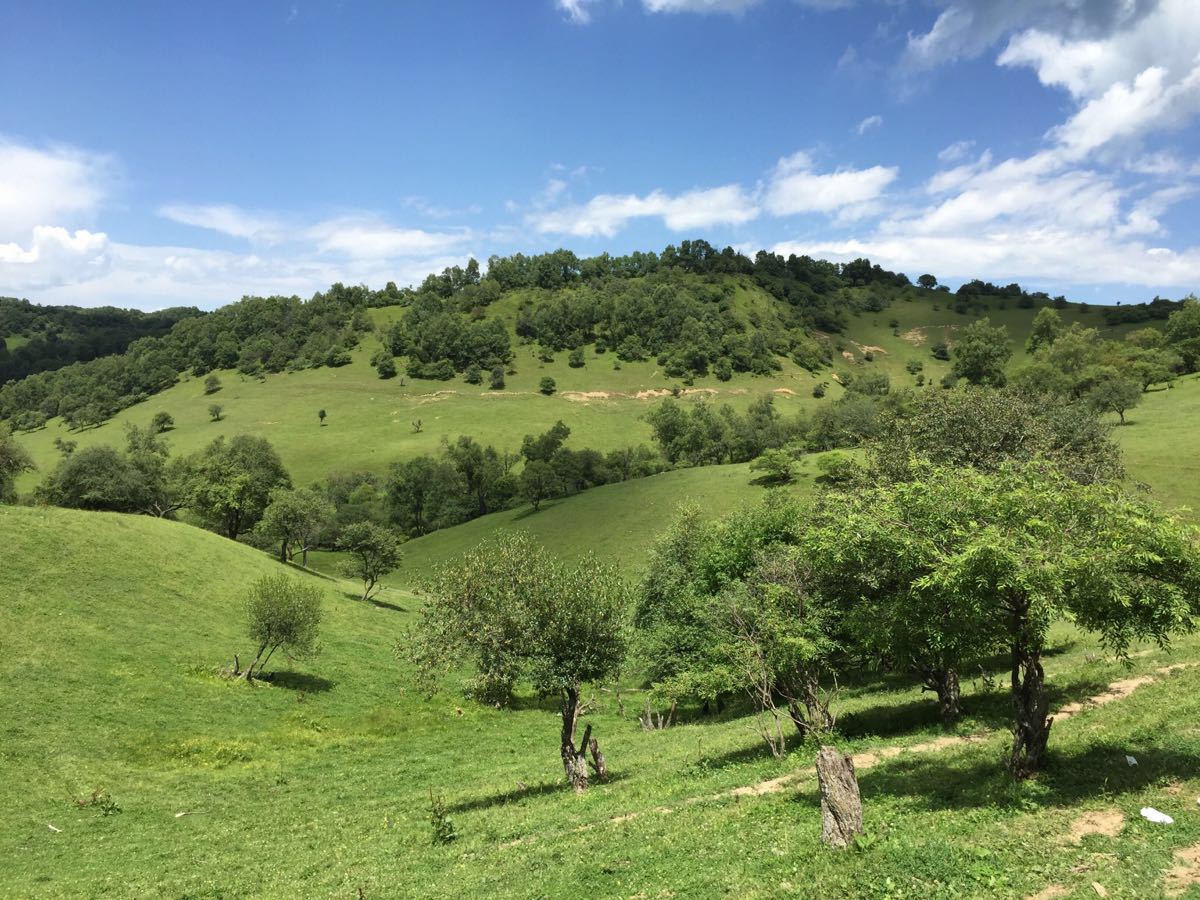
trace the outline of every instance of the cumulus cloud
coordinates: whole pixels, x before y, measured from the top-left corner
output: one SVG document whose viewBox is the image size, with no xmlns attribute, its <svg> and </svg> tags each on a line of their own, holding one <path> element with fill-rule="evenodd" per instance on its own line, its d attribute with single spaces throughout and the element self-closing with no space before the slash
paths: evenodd
<svg viewBox="0 0 1200 900">
<path fill-rule="evenodd" d="M 881 115 L 872 115 L 865 118 L 859 122 L 856 128 L 857 134 L 861 136 L 871 129 L 881 127 L 883 123 L 883 119 Z"/>
<path fill-rule="evenodd" d="M 286 228 L 280 219 L 269 214 L 250 212 L 233 205 L 196 205 L 174 204 L 161 207 L 158 212 L 163 217 L 182 224 L 216 231 L 230 236 L 268 243 L 276 243 L 283 240 Z"/>
<path fill-rule="evenodd" d="M 798 152 L 779 161 L 766 189 L 764 203 L 767 210 L 777 216 L 816 212 L 829 213 L 877 199 L 898 175 L 898 168 L 878 166 L 862 169 L 847 168 L 828 173 L 815 172 L 811 158 L 805 153 Z"/>
<path fill-rule="evenodd" d="M 590 6 L 594 4 L 596 0 L 555 0 L 556 6 L 565 14 L 568 21 L 578 25 L 584 25 L 590 23 L 591 19 Z"/>
<path fill-rule="evenodd" d="M 643 196 L 632 194 L 599 194 L 586 203 L 532 213 L 526 220 L 540 233 L 568 234 L 578 237 L 611 237 L 631 220 L 636 218 L 659 217 L 670 230 L 677 231 L 721 225 L 737 225 L 746 223 L 757 217 L 758 209 L 752 197 L 739 185 L 727 185 L 721 187 L 688 191 L 674 196 L 658 190 Z"/>
<path fill-rule="evenodd" d="M 64 145 L 37 147 L 0 137 L 0 240 L 27 240 L 33 227 L 67 220 L 91 220 L 108 190 L 114 167 L 111 158 Z"/>
<path fill-rule="evenodd" d="M 95 278 L 107 271 L 109 266 L 108 239 L 105 234 L 79 230 L 72 232 L 62 227 L 40 225 L 33 227 L 30 241 L 24 246 L 16 242 L 0 243 L 0 286 L 13 290 L 37 289 L 52 285 L 73 284 Z"/>
</svg>

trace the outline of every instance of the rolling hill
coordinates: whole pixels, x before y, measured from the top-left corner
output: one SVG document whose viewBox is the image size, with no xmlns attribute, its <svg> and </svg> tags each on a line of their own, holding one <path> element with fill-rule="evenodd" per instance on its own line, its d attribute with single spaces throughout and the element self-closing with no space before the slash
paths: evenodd
<svg viewBox="0 0 1200 900">
<path fill-rule="evenodd" d="M 740 707 L 712 717 L 685 710 L 674 729 L 645 733 L 634 718 L 641 694 L 598 692 L 588 719 L 601 735 L 614 777 L 581 798 L 560 787 L 556 710 L 529 696 L 506 712 L 463 701 L 454 690 L 427 700 L 414 690 L 409 666 L 391 652 L 411 620 L 411 597 L 390 589 L 375 606 L 358 602 L 348 584 L 324 580 L 323 653 L 302 665 L 282 660 L 274 683 L 251 686 L 218 678 L 216 672 L 242 647 L 240 596 L 251 581 L 280 567 L 263 554 L 183 524 L 103 513 L 2 507 L 0 538 L 6 548 L 6 592 L 0 608 L 2 751 L 0 755 L 0 896 L 178 896 L 428 896 L 629 895 L 664 889 L 691 895 L 846 894 L 865 884 L 890 885 L 892 894 L 1024 896 L 1053 885 L 1083 892 L 1095 880 L 1114 893 L 1154 894 L 1177 863 L 1172 854 L 1200 842 L 1200 737 L 1191 725 L 1200 715 L 1200 669 L 1178 666 L 1200 658 L 1198 639 L 1183 639 L 1171 654 L 1153 647 L 1136 648 L 1130 672 L 1106 657 L 1093 639 L 1065 625 L 1056 628 L 1048 667 L 1056 706 L 1102 692 L 1117 680 L 1109 701 L 1056 723 L 1049 769 L 1037 782 L 1014 785 L 998 769 L 1008 701 L 984 679 L 966 687 L 968 717 L 955 738 L 943 737 L 931 702 L 908 683 L 861 674 L 846 680 L 838 697 L 841 748 L 857 755 L 871 844 L 850 855 L 821 852 L 814 782 L 806 772 L 816 748 L 799 745 L 783 762 L 771 759 Z M 448 846 L 430 845 L 429 793 L 442 797 L 460 837 Z M 1171 828 L 1149 825 L 1136 813 L 1151 805 L 1176 817 Z"/>
</svg>

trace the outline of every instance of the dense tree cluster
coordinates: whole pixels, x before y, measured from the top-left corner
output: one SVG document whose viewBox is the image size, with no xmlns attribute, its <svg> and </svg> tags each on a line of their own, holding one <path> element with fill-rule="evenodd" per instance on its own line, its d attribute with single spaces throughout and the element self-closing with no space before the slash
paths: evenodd
<svg viewBox="0 0 1200 900">
<path fill-rule="evenodd" d="M 202 315 L 196 308 L 174 308 L 151 312 L 103 307 L 41 306 L 13 298 L 0 297 L 0 384 L 44 371 L 50 371 L 73 363 L 124 352 L 129 345 L 140 338 L 163 336 L 181 319 Z"/>
</svg>

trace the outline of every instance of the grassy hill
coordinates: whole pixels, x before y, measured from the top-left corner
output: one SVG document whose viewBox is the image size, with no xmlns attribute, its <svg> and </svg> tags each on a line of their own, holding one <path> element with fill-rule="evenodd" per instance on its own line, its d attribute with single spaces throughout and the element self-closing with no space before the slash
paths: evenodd
<svg viewBox="0 0 1200 900">
<path fill-rule="evenodd" d="M 408 541 L 403 545 L 403 567 L 387 578 L 387 584 L 410 585 L 434 567 L 451 560 L 486 539 L 503 532 L 525 531 L 554 553 L 565 558 L 579 558 L 591 552 L 634 576 L 644 568 L 649 550 L 658 534 L 669 524 L 681 503 L 691 502 L 700 506 L 706 515 L 715 518 L 761 496 L 765 488 L 756 483 L 748 464 L 686 468 L 630 481 L 600 486 L 563 499 L 546 501 L 536 513 L 528 505 L 494 513 Z M 811 456 L 799 468 L 797 482 L 788 489 L 803 495 L 809 494 L 819 473 Z M 337 570 L 338 552 L 310 552 L 310 564 L 329 573 Z"/>
<path fill-rule="evenodd" d="M 54 438 L 77 441 L 80 448 L 99 443 L 122 444 L 124 422 L 146 424 L 158 410 L 171 413 L 177 426 L 167 435 L 175 455 L 195 451 L 218 435 L 257 434 L 272 441 L 298 484 L 307 484 L 335 470 L 384 470 L 392 462 L 436 450 L 441 440 L 467 433 L 500 448 L 516 449 L 525 434 L 543 431 L 561 418 L 572 430 L 572 445 L 606 450 L 650 440 L 650 431 L 641 416 L 679 380 L 667 378 L 654 361 L 619 363 L 613 353 L 597 354 L 587 347 L 585 367 L 570 368 L 565 352 L 544 364 L 529 345 L 516 346 L 515 375 L 508 376 L 503 392 L 465 384 L 461 377 L 445 382 L 379 378 L 368 362 L 380 344 L 368 336 L 347 366 L 249 378 L 234 371 L 218 371 L 223 388 L 211 396 L 204 393 L 202 379 L 189 377 L 97 427 L 71 431 L 60 420 L 20 437 L 40 468 L 18 480 L 18 490 L 29 491 L 57 461 Z M 950 366 L 932 357 L 929 349 L 978 317 L 952 312 L 949 295 L 919 291 L 917 300 L 898 300 L 882 312 L 850 314 L 847 333 L 833 337 L 838 357 L 832 370 L 816 376 L 783 359 L 783 369 L 771 378 L 741 374 L 724 383 L 710 374 L 685 390 L 684 401 L 718 400 L 743 410 L 757 397 L 770 393 L 785 416 L 817 407 L 811 388 L 820 381 L 828 382 L 830 400 L 842 391 L 831 377 L 834 370 L 882 369 L 899 386 L 915 382 L 904 366 L 911 360 L 921 360 L 927 378 L 937 380 Z M 1019 364 L 1034 312 L 1011 305 L 1001 311 L 993 301 L 986 315 L 1009 328 Z M 777 302 L 747 280 L 736 280 L 735 308 L 747 315 L 756 308 Z M 1134 326 L 1104 327 L 1100 315 L 1071 306 L 1061 312 L 1066 325 L 1078 320 L 1116 338 Z M 510 321 L 522 296 L 517 292 L 496 303 L 493 312 Z M 375 323 L 383 328 L 404 312 L 400 306 L 370 310 Z M 547 374 L 556 380 L 558 393 L 548 397 L 538 393 L 538 382 Z M 214 423 L 206 410 L 212 402 L 224 406 L 224 419 Z M 319 425 L 317 410 L 327 410 L 327 425 Z"/>
<path fill-rule="evenodd" d="M 1082 896 L 1097 881 L 1113 895 L 1156 895 L 1177 851 L 1200 843 L 1200 668 L 1159 669 L 1200 658 L 1200 640 L 1188 638 L 1172 653 L 1139 646 L 1129 671 L 1105 657 L 1092 638 L 1060 625 L 1047 665 L 1056 705 L 1100 693 L 1110 681 L 1146 675 L 1110 702 L 1056 723 L 1047 772 L 1036 782 L 1014 786 L 998 771 L 1008 700 L 983 680 L 967 686 L 966 740 L 941 740 L 932 703 L 908 683 L 859 675 L 847 678 L 838 699 L 841 747 L 858 755 L 869 840 L 859 851 L 839 855 L 821 850 L 815 786 L 807 771 L 816 748 L 799 746 L 782 762 L 769 757 L 741 709 L 706 718 L 685 710 L 679 727 L 644 733 L 633 717 L 640 695 L 599 693 L 590 719 L 603 743 L 614 778 L 580 798 L 561 788 L 556 711 L 527 696 L 513 712 L 483 708 L 450 691 L 427 701 L 413 690 L 409 669 L 391 654 L 411 618 L 411 597 L 390 589 L 376 606 L 353 601 L 349 585 L 325 580 L 324 653 L 302 665 L 281 661 L 277 683 L 250 686 L 217 678 L 214 671 L 242 649 L 239 595 L 253 578 L 279 569 L 267 556 L 185 525 L 148 518 L 3 506 L 0 515 L 7 585 L 0 607 L 0 809 L 0 896 L 528 896 L 735 895 L 1025 896 L 1054 885 Z M 428 791 L 443 795 L 460 837 L 447 846 L 430 845 Z M 1149 804 L 1176 817 L 1172 827 L 1150 826 L 1136 812 Z M 75 805 L 98 788 L 107 792 L 121 811 Z"/>
</svg>

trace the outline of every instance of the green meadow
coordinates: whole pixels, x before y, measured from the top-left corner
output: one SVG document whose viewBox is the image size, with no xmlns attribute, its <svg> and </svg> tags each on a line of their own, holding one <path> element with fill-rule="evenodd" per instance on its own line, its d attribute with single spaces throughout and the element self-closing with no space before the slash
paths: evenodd
<svg viewBox="0 0 1200 900">
<path fill-rule="evenodd" d="M 1056 629 L 1047 668 L 1056 706 L 1100 694 L 1109 683 L 1147 675 L 1134 692 L 1055 724 L 1048 770 L 1036 781 L 1015 785 L 1000 771 L 1008 700 L 991 670 L 966 685 L 967 719 L 946 739 L 931 701 L 910 685 L 861 673 L 842 685 L 837 702 L 842 748 L 858 755 L 868 837 L 856 851 L 837 855 L 821 849 L 811 746 L 799 745 L 781 762 L 767 754 L 743 709 L 706 717 L 685 709 L 677 728 L 645 733 L 634 717 L 642 702 L 638 690 L 596 691 L 588 719 L 601 737 L 614 776 L 580 797 L 562 787 L 555 710 L 529 696 L 508 712 L 468 703 L 454 689 L 427 699 L 414 689 L 409 666 L 392 655 L 412 618 L 415 598 L 392 587 L 373 604 L 359 601 L 352 585 L 318 577 L 324 596 L 323 652 L 307 662 L 280 661 L 274 683 L 244 684 L 215 677 L 236 652 L 248 653 L 238 603 L 248 582 L 279 567 L 265 555 L 180 523 L 111 514 L 6 507 L 0 510 L 8 589 L 3 615 L 0 780 L 0 894 L 7 896 L 552 896 L 583 893 L 595 896 L 1026 896 L 1057 885 L 1065 896 L 1094 896 L 1093 881 L 1115 896 L 1158 895 L 1179 851 L 1200 841 L 1200 668 L 1160 669 L 1200 658 L 1200 641 L 1188 637 L 1170 651 L 1138 646 L 1129 669 L 1108 658 L 1094 640 L 1064 624 Z M 431 845 L 429 791 L 443 799 L 459 838 L 446 846 Z M 1137 814 L 1146 805 L 1174 816 L 1171 827 L 1151 825 Z M 88 805 L 97 790 L 112 801 Z"/>
</svg>

